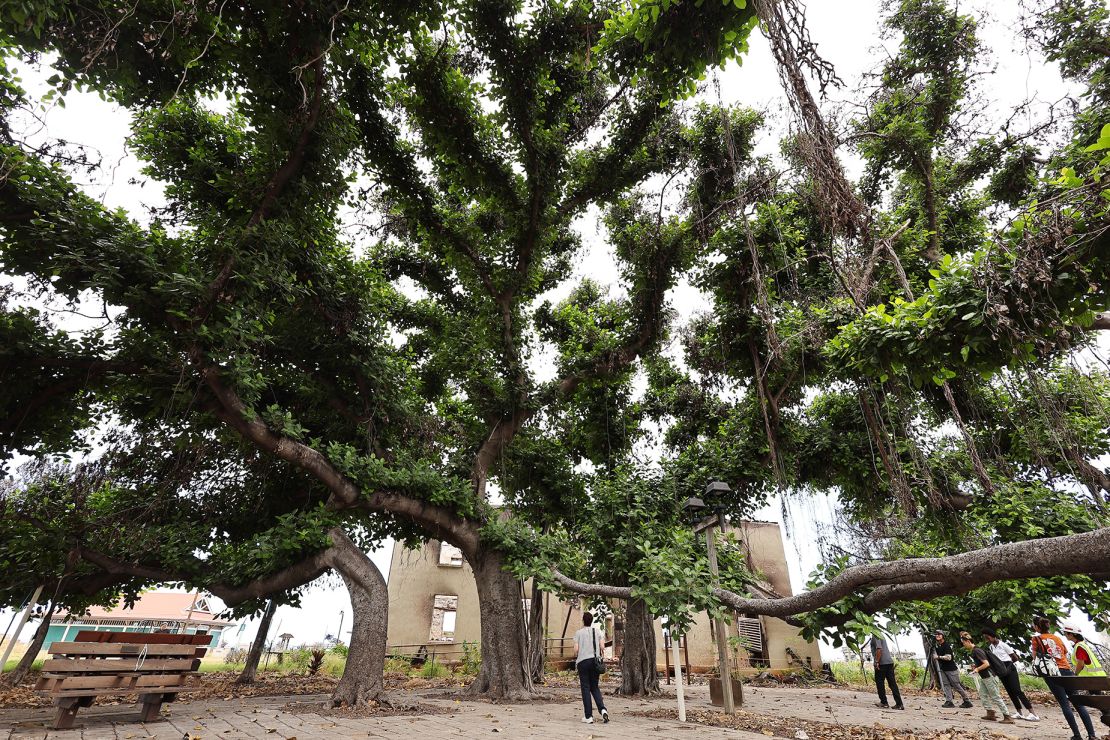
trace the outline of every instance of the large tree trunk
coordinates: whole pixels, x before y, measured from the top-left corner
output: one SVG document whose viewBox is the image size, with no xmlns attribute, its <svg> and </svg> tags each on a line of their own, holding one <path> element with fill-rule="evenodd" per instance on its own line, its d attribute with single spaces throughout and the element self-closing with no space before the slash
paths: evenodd
<svg viewBox="0 0 1110 740">
<path fill-rule="evenodd" d="M 249 684 L 255 681 L 259 662 L 266 644 L 272 620 L 277 608 L 277 601 L 271 598 L 264 612 L 259 628 L 248 655 L 244 668 L 236 682 L 240 684 Z"/>
<path fill-rule="evenodd" d="M 622 681 L 619 693 L 623 695 L 647 696 L 660 693 L 656 659 L 656 643 L 653 618 L 642 598 L 626 600 L 626 613 L 624 623 L 624 642 L 620 661 L 622 674 Z"/>
<path fill-rule="evenodd" d="M 368 557 L 343 535 L 346 542 L 337 546 L 333 563 L 346 584 L 350 595 L 353 616 L 352 631 L 347 660 L 343 674 L 331 697 L 331 706 L 355 706 L 373 701 L 383 700 L 388 618 L 388 593 L 386 581 L 378 569 Z"/>
<path fill-rule="evenodd" d="M 10 686 L 15 687 L 25 678 L 42 648 L 45 638 L 50 626 L 56 604 L 52 601 L 43 617 L 32 638 L 30 645 L 12 673 L 4 678 L 4 683 Z"/>
<path fill-rule="evenodd" d="M 530 674 L 533 684 L 544 684 L 545 658 L 545 632 L 543 599 L 544 595 L 537 583 L 533 581 L 530 597 L 530 608 L 528 618 L 528 650 Z"/>
<path fill-rule="evenodd" d="M 498 552 L 480 548 L 475 556 L 468 558 L 474 573 L 478 593 L 481 625 L 481 669 L 467 690 L 471 694 L 481 694 L 493 699 L 512 701 L 525 701 L 532 698 L 533 684 L 527 665 L 528 656 L 525 633 L 525 623 L 521 600 L 519 582 L 513 574 L 503 568 L 504 560 Z"/>
</svg>

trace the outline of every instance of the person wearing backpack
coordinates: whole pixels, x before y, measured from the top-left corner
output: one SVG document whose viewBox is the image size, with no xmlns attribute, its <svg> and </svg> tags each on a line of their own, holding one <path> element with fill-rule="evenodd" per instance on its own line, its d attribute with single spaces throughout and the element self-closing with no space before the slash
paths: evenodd
<svg viewBox="0 0 1110 740">
<path fill-rule="evenodd" d="M 1037 617 L 1034 622 L 1036 633 L 1033 637 L 1031 645 L 1034 659 L 1040 661 L 1040 670 L 1046 678 L 1046 683 L 1059 704 L 1065 719 L 1074 734 L 1072 740 L 1082 740 L 1074 714 L 1079 715 L 1090 740 L 1097 740 L 1097 735 L 1087 709 L 1082 705 L 1072 705 L 1070 698 L 1074 691 L 1063 686 L 1052 680 L 1052 676 L 1074 676 L 1066 645 L 1062 638 L 1050 632 L 1050 620 L 1045 617 Z"/>
<path fill-rule="evenodd" d="M 1019 657 L 1012 647 L 1000 639 L 995 631 L 991 629 L 984 629 L 980 631 L 989 644 L 988 658 L 993 658 L 992 665 L 1016 710 L 1015 717 L 1029 721 L 1039 721 L 1039 717 L 1033 712 L 1032 703 L 1023 691 L 1020 684 L 1020 675 L 1015 665 Z"/>
<path fill-rule="evenodd" d="M 584 612 L 583 617 L 584 626 L 575 633 L 574 640 L 577 648 L 576 667 L 579 676 L 584 710 L 583 723 L 590 724 L 594 723 L 591 699 L 595 700 L 603 721 L 607 724 L 610 720 L 599 686 L 600 675 L 605 671 L 603 651 L 605 643 L 603 634 L 593 624 L 594 618 L 590 612 Z"/>
</svg>

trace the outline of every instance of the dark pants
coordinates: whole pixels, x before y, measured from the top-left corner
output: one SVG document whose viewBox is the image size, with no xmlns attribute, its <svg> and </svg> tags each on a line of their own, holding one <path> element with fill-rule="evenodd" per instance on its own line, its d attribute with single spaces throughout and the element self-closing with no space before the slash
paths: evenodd
<svg viewBox="0 0 1110 740">
<path fill-rule="evenodd" d="M 896 680 L 894 664 L 881 664 L 875 666 L 875 670 L 874 675 L 879 698 L 882 705 L 887 705 L 888 702 L 884 685 L 884 679 L 889 684 L 894 700 L 896 706 L 902 706 L 902 702 Z"/>
<path fill-rule="evenodd" d="M 1074 692 L 1052 681 L 1050 677 L 1046 682 L 1060 706 L 1065 719 L 1072 731 L 1074 737 L 1081 737 L 1074 715 L 1070 697 Z M 1090 738 L 1097 738 L 1096 731 L 1085 706 L 1076 706 L 1074 711 L 1079 714 L 1087 733 Z M 1060 668 L 1059 673 L 1063 676 L 1071 676 L 1076 675 L 1070 670 Z"/>
<path fill-rule="evenodd" d="M 1021 688 L 1019 674 L 1012 662 L 1006 662 L 1002 664 L 1009 668 L 1009 672 L 999 677 L 1017 711 L 1021 713 L 1023 709 L 1032 712 L 1032 704 Z"/>
<path fill-rule="evenodd" d="M 606 710 L 599 686 L 599 675 L 596 669 L 594 659 L 590 658 L 577 663 L 577 670 L 579 675 L 584 712 L 584 716 L 588 718 L 592 717 L 591 695 L 599 710 Z"/>
</svg>

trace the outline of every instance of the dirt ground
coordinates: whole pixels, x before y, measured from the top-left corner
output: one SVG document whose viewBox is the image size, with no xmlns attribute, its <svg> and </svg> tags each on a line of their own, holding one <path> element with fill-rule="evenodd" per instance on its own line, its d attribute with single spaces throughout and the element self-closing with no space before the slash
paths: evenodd
<svg viewBox="0 0 1110 740">
<path fill-rule="evenodd" d="M 236 686 L 232 672 L 203 674 L 196 678 L 197 686 L 165 709 L 175 729 L 182 719 L 201 718 L 184 729 L 191 737 L 216 737 L 193 729 L 220 726 L 220 738 L 251 738 L 262 713 L 271 712 L 279 736 L 286 725 L 292 738 L 328 737 L 342 727 L 345 737 L 377 737 L 376 733 L 399 729 L 416 720 L 430 728 L 451 728 L 450 736 L 485 737 L 502 732 L 509 737 L 560 737 L 627 738 L 660 737 L 754 739 L 770 737 L 798 740 L 1010 740 L 1070 738 L 1057 706 L 1034 699 L 1042 722 L 1005 725 L 982 720 L 982 709 L 948 710 L 940 708 L 941 696 L 907 693 L 904 713 L 876 708 L 874 693 L 824 685 L 745 683 L 743 710 L 730 717 L 710 705 L 706 684 L 686 686 L 687 724 L 677 723 L 675 685 L 665 686 L 663 695 L 650 699 L 612 697 L 615 683 L 609 679 L 603 687 L 614 721 L 609 725 L 582 725 L 577 687 L 571 675 L 554 676 L 544 690 L 548 700 L 512 705 L 475 701 L 465 694 L 466 676 L 425 679 L 391 673 L 386 679 L 390 695 L 399 701 L 392 706 L 329 710 L 322 707 L 335 678 L 266 674 L 254 686 Z M 0 738 L 77 738 L 44 730 L 52 712 L 49 700 L 25 688 L 0 693 Z M 90 710 L 82 710 L 88 724 L 80 738 L 121 737 L 170 737 L 165 725 L 150 725 L 150 734 L 134 734 L 135 697 L 103 697 Z"/>
</svg>

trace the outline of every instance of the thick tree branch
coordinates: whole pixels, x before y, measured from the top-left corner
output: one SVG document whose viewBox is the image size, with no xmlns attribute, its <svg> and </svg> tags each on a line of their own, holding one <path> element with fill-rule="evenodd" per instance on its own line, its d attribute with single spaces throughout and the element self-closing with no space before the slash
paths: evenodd
<svg viewBox="0 0 1110 740">
<path fill-rule="evenodd" d="M 312 554 L 299 562 L 281 570 L 239 585 L 233 585 L 214 580 L 214 574 L 193 574 L 186 576 L 179 572 L 174 572 L 160 566 L 126 562 L 87 548 L 80 547 L 75 551 L 84 560 L 95 565 L 110 575 L 135 577 L 157 582 L 178 582 L 183 581 L 197 583 L 230 606 L 235 606 L 250 599 L 265 597 L 306 584 L 322 575 L 332 567 L 332 547 Z"/>
<path fill-rule="evenodd" d="M 219 575 L 205 570 L 203 561 L 196 560 L 200 572 L 186 575 L 161 566 L 127 562 L 85 547 L 74 548 L 75 555 L 101 569 L 108 580 L 133 577 L 160 582 L 191 582 L 217 596 L 232 607 L 249 600 L 271 597 L 275 594 L 305 585 L 332 569 L 341 570 L 369 591 L 374 592 L 379 590 L 378 584 L 367 581 L 365 575 L 344 566 L 352 556 L 365 556 L 340 527 L 333 527 L 327 532 L 331 545 L 307 556 L 300 561 L 282 569 L 241 584 L 231 584 L 218 580 Z"/>
<path fill-rule="evenodd" d="M 1104 576 L 1110 568 L 1110 528 L 1102 528 L 1086 533 L 1008 543 L 940 558 L 913 558 L 888 562 L 867 563 L 850 567 L 820 587 L 798 595 L 776 599 L 745 597 L 722 588 L 713 592 L 724 603 L 738 612 L 782 618 L 786 618 L 820 609 L 863 589 L 874 589 L 863 599 L 867 612 L 878 611 L 896 602 L 962 594 L 996 581 L 1078 574 Z M 586 595 L 625 599 L 632 598 L 632 588 L 576 581 L 555 570 L 553 576 L 556 582 L 569 590 Z"/>
<path fill-rule="evenodd" d="M 467 552 L 477 548 L 478 538 L 475 526 L 446 509 L 400 493 L 381 491 L 365 496 L 360 488 L 333 465 L 322 453 L 308 445 L 276 433 L 246 407 L 234 391 L 223 383 L 218 368 L 207 364 L 197 347 L 191 353 L 195 364 L 200 367 L 203 380 L 220 405 L 213 414 L 257 447 L 308 472 L 327 487 L 331 494 L 328 503 L 329 508 L 340 509 L 360 507 L 376 511 L 382 511 L 409 518 L 441 539 L 445 539 Z"/>
</svg>

